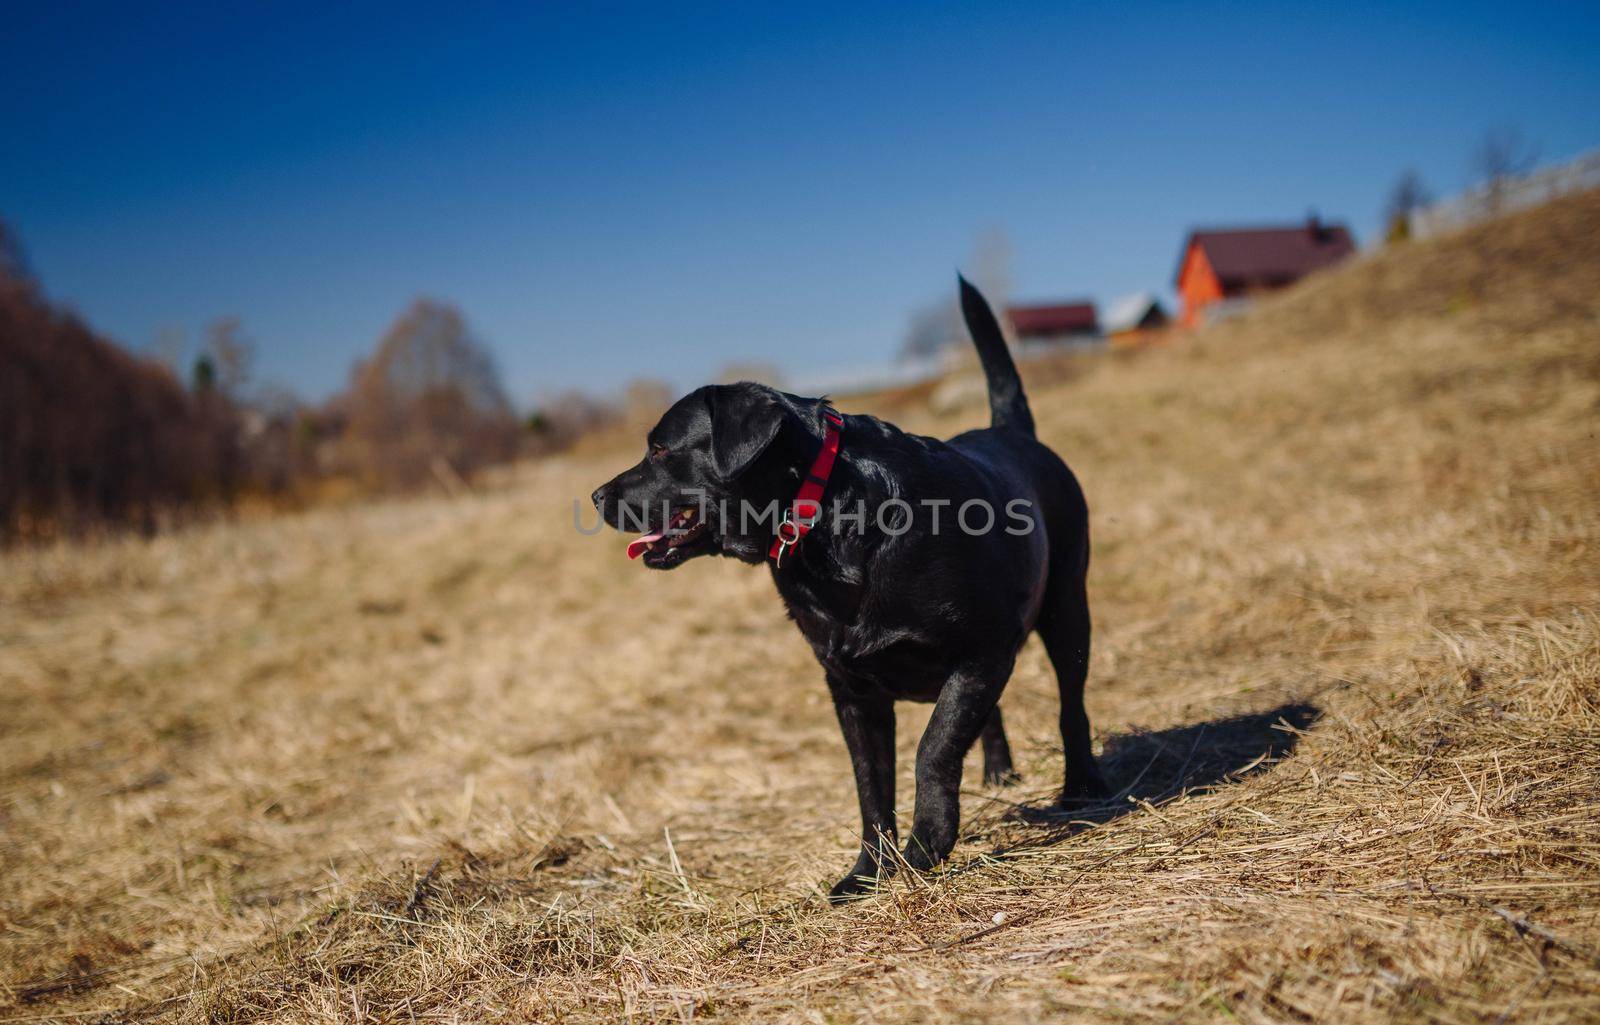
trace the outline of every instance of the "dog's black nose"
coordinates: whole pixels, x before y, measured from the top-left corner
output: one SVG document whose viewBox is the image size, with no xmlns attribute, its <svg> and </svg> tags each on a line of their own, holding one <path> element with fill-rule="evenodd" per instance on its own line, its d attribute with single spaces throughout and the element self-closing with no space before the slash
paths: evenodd
<svg viewBox="0 0 1600 1025">
<path fill-rule="evenodd" d="M 603 485 L 593 492 L 591 496 L 592 501 L 597 509 L 601 509 L 607 497 L 607 487 Z"/>
</svg>

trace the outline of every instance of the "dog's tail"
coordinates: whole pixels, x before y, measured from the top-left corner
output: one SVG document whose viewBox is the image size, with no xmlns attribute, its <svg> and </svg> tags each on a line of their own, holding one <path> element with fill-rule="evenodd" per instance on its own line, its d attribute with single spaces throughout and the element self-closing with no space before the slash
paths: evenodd
<svg viewBox="0 0 1600 1025">
<path fill-rule="evenodd" d="M 991 409 L 991 426 L 1023 432 L 1031 436 L 1035 433 L 1034 423 L 1021 381 L 995 316 L 983 295 L 963 276 L 959 276 L 962 309 L 966 325 L 977 350 L 986 377 Z"/>
</svg>

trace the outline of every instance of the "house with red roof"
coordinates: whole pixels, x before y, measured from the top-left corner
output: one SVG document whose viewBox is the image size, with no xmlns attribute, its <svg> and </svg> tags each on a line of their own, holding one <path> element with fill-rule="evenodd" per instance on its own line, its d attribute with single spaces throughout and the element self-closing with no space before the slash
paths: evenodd
<svg viewBox="0 0 1600 1025">
<path fill-rule="evenodd" d="M 1180 323 L 1191 328 L 1237 306 L 1251 295 L 1288 286 L 1307 274 L 1335 264 L 1356 252 L 1353 240 L 1346 226 L 1324 224 L 1314 215 L 1302 224 L 1286 227 L 1194 230 L 1184 243 L 1175 284 L 1182 301 Z"/>
<path fill-rule="evenodd" d="M 1008 306 L 1004 311 L 1018 345 L 1026 349 L 1068 342 L 1079 343 L 1097 340 L 1101 334 L 1097 310 L 1092 300 L 1039 305 L 1022 305 Z"/>
</svg>

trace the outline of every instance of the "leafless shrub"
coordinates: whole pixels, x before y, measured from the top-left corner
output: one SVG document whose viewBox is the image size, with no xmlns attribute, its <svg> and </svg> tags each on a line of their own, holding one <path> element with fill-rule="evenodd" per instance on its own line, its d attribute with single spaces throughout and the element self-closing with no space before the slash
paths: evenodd
<svg viewBox="0 0 1600 1025">
<path fill-rule="evenodd" d="M 614 406 L 581 391 L 569 390 L 557 394 L 540 404 L 538 409 L 530 418 L 529 425 L 543 450 L 551 450 L 567 447 L 583 436 L 611 426 L 618 422 L 618 413 Z"/>
<path fill-rule="evenodd" d="M 303 490 L 305 483 L 316 476 L 315 447 L 319 433 L 316 415 L 291 392 L 285 389 L 269 387 L 258 391 L 241 414 L 241 440 L 248 476 L 248 490 L 265 495 L 287 495 Z"/>
</svg>

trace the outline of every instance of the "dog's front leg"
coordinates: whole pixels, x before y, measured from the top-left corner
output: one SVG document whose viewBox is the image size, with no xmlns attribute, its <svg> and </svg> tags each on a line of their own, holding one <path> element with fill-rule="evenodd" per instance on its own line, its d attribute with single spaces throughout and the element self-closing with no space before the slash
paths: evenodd
<svg viewBox="0 0 1600 1025">
<path fill-rule="evenodd" d="M 894 799 L 895 785 L 895 714 L 892 700 L 884 696 L 859 694 L 830 676 L 829 684 L 841 729 L 852 761 L 861 813 L 862 845 L 858 860 L 847 876 L 830 889 L 830 901 L 839 902 L 869 890 L 894 869 L 893 852 L 896 842 Z"/>
<path fill-rule="evenodd" d="M 904 851 L 906 863 L 921 871 L 943 862 L 955 845 L 959 824 L 959 793 L 964 759 L 990 719 L 1006 676 L 998 676 L 998 685 L 990 674 L 959 671 L 942 688 L 918 749 L 916 768 L 916 791 L 913 827 Z"/>
</svg>

